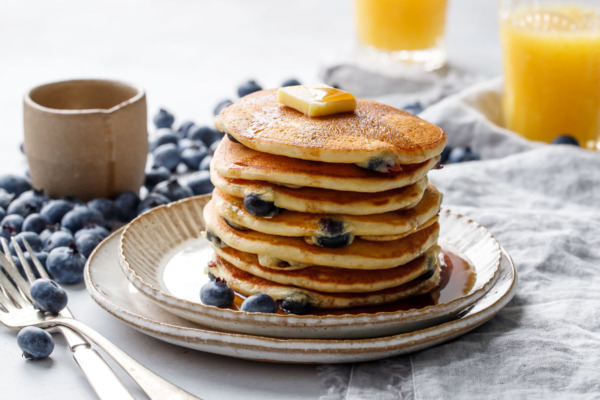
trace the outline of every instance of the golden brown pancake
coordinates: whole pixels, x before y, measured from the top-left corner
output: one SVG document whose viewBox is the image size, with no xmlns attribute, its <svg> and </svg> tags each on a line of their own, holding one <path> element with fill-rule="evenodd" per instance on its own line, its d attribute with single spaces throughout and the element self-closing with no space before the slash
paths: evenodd
<svg viewBox="0 0 600 400">
<path fill-rule="evenodd" d="M 254 181 L 222 177 L 214 168 L 211 168 L 211 182 L 222 192 L 236 197 L 243 198 L 248 194 L 255 193 L 269 193 L 275 206 L 280 208 L 302 212 L 360 215 L 378 214 L 413 207 L 420 201 L 427 186 L 427 178 L 423 178 L 411 185 L 386 191 L 374 193 L 356 192 L 342 192 L 334 190 L 307 187 L 293 188 L 262 181 Z"/>
<path fill-rule="evenodd" d="M 257 255 L 244 252 L 228 247 L 214 249 L 217 255 L 238 268 L 258 277 L 281 284 L 294 286 L 319 291 L 331 293 L 356 293 L 377 291 L 398 286 L 413 280 L 435 267 L 440 247 L 434 246 L 422 256 L 404 265 L 389 269 L 379 270 L 354 270 L 317 266 L 311 266 L 303 269 L 285 270 L 267 268 L 259 264 Z"/>
<path fill-rule="evenodd" d="M 302 238 L 298 238 L 270 235 L 250 230 L 244 231 L 230 227 L 218 214 L 214 206 L 214 202 L 210 201 L 204 208 L 204 217 L 207 230 L 213 234 L 226 244 L 241 251 L 252 253 L 290 262 L 297 262 L 307 264 L 353 269 L 380 269 L 393 268 L 407 263 L 423 254 L 430 248 L 436 244 L 439 233 L 439 226 L 437 222 L 431 226 L 398 240 L 386 242 L 366 241 L 357 238 L 349 246 L 337 248 L 325 248 L 306 243 Z"/>
<path fill-rule="evenodd" d="M 442 129 L 404 111 L 374 101 L 357 99 L 356 112 L 341 113 L 322 117 L 311 117 L 277 102 L 277 89 L 256 92 L 240 99 L 222 110 L 215 120 L 215 125 L 218 129 L 231 135 L 246 146 L 265 153 L 276 154 L 301 159 L 333 163 L 364 163 L 374 159 L 393 158 L 397 164 L 407 164 L 424 162 L 440 154 L 446 144 L 446 134 Z"/>
<path fill-rule="evenodd" d="M 379 192 L 411 185 L 426 176 L 427 172 L 435 166 L 439 160 L 439 155 L 420 163 L 402 165 L 400 170 L 385 173 L 373 171 L 350 164 L 330 163 L 303 160 L 284 156 L 263 153 L 224 138 L 216 150 L 211 163 L 211 169 L 215 169 L 219 174 L 227 178 L 265 181 L 297 187 L 311 187 L 342 191 L 367 192 Z"/>
<path fill-rule="evenodd" d="M 223 278 L 237 292 L 245 296 L 261 293 L 267 294 L 276 300 L 306 300 L 314 307 L 328 309 L 333 309 L 384 304 L 427 293 L 433 290 L 440 284 L 440 269 L 438 261 L 434 274 L 429 279 L 423 280 L 418 278 L 405 284 L 383 290 L 365 293 L 327 293 L 276 283 L 253 275 L 240 269 L 223 259 L 217 256 L 216 263 L 209 263 L 209 272 L 216 277 Z"/>
</svg>

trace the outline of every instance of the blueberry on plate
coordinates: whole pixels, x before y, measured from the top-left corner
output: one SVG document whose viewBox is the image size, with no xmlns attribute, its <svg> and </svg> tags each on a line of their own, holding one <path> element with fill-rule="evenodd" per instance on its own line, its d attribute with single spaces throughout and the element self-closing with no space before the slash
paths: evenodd
<svg viewBox="0 0 600 400">
<path fill-rule="evenodd" d="M 17 199 L 30 201 L 32 203 L 36 204 L 36 207 L 37 206 L 39 210 L 49 199 L 48 197 L 44 195 L 42 191 L 38 191 L 38 190 L 33 189 L 22 193 Z"/>
<path fill-rule="evenodd" d="M 101 225 L 105 225 L 105 220 L 102 214 L 96 210 L 83 205 L 77 205 L 62 218 L 61 225 L 72 232 L 76 232 L 86 226 L 92 224 Z"/>
<path fill-rule="evenodd" d="M 117 216 L 120 221 L 125 222 L 130 221 L 138 215 L 138 208 L 140 203 L 140 199 L 138 195 L 133 192 L 129 191 L 120 194 L 115 200 L 115 206 L 117 209 Z"/>
<path fill-rule="evenodd" d="M 454 147 L 450 152 L 448 158 L 448 163 L 458 163 L 478 160 L 481 158 L 468 147 Z"/>
<path fill-rule="evenodd" d="M 203 304 L 215 306 L 221 308 L 230 307 L 233 303 L 234 297 L 235 295 L 233 290 L 226 282 L 226 281 L 220 278 L 216 278 L 214 281 L 210 281 L 203 285 L 200 292 L 200 298 Z"/>
<path fill-rule="evenodd" d="M 191 130 L 190 130 L 188 134 L 188 138 L 192 140 L 199 140 L 203 142 L 207 147 L 211 146 L 215 142 L 221 140 L 223 134 L 216 129 L 208 126 L 201 126 L 199 127 L 195 127 Z"/>
<path fill-rule="evenodd" d="M 281 300 L 280 307 L 285 313 L 292 314 L 302 315 L 307 313 L 311 311 L 312 307 L 310 304 L 306 295 L 302 293 L 295 293 Z"/>
<path fill-rule="evenodd" d="M 232 100 L 228 99 L 225 99 L 218 102 L 213 110 L 213 115 L 218 115 L 224 108 L 233 103 Z"/>
<path fill-rule="evenodd" d="M 29 326 L 20 330 L 17 336 L 17 341 L 18 345 L 23 352 L 24 357 L 29 360 L 35 360 L 47 358 L 52 352 L 54 348 L 54 342 L 52 336 L 44 330 L 37 327 Z"/>
<path fill-rule="evenodd" d="M 68 247 L 59 247 L 52 250 L 49 254 L 46 262 L 46 266 L 48 271 L 56 282 L 68 284 L 72 284 L 80 282 L 83 278 L 83 272 L 85 265 L 85 259 L 73 242 Z"/>
<path fill-rule="evenodd" d="M 22 250 L 27 251 L 23 243 L 23 240 L 26 240 L 33 250 L 37 252 L 43 250 L 43 244 L 38 234 L 34 232 L 21 232 L 14 237 L 16 241 L 19 245 Z M 14 247 L 12 242 L 8 244 L 12 253 L 16 254 Z"/>
<path fill-rule="evenodd" d="M 184 182 L 192 191 L 194 195 L 199 195 L 209 193 L 214 189 L 214 186 L 210 180 L 210 173 L 206 170 L 202 170 L 193 173 L 187 176 Z"/>
<path fill-rule="evenodd" d="M 154 158 L 154 165 L 159 167 L 161 166 L 166 168 L 172 171 L 175 170 L 181 161 L 180 153 L 176 145 L 172 143 L 168 143 L 160 146 L 155 149 L 152 153 Z"/>
<path fill-rule="evenodd" d="M 56 200 L 51 200 L 42 207 L 39 213 L 48 220 L 51 224 L 55 224 L 60 223 L 65 214 L 66 214 L 73 209 L 75 205 L 70 201 L 62 199 Z"/>
<path fill-rule="evenodd" d="M 153 151 L 160 146 L 166 144 L 177 144 L 180 138 L 168 128 L 164 128 L 158 130 L 151 140 L 149 146 L 150 150 Z"/>
<path fill-rule="evenodd" d="M 197 170 L 201 162 L 208 153 L 208 149 L 203 145 L 201 146 L 191 146 L 184 149 L 181 153 L 181 159 L 184 164 L 191 170 Z"/>
<path fill-rule="evenodd" d="M 32 188 L 30 182 L 25 178 L 19 176 L 13 175 L 4 175 L 0 177 L 0 188 L 11 194 L 18 196 Z"/>
<path fill-rule="evenodd" d="M 114 221 L 117 217 L 117 210 L 113 201 L 105 198 L 99 198 L 91 200 L 86 205 L 91 209 L 99 211 L 103 216 L 106 221 Z"/>
<path fill-rule="evenodd" d="M 76 241 L 81 235 L 88 234 L 96 234 L 100 236 L 104 239 L 110 235 L 110 233 L 107 229 L 102 226 L 94 224 L 91 224 L 87 225 L 83 228 L 75 233 L 74 238 Z"/>
<path fill-rule="evenodd" d="M 243 97 L 249 94 L 253 93 L 257 91 L 262 90 L 262 87 L 257 84 L 255 80 L 248 80 L 240 85 L 237 89 L 237 93 L 239 97 Z"/>
<path fill-rule="evenodd" d="M 48 225 L 50 225 L 50 221 L 48 221 L 45 217 L 38 213 L 34 213 L 27 216 L 24 220 L 22 227 L 22 231 L 27 231 L 34 232 L 38 234 L 45 230 Z"/>
<path fill-rule="evenodd" d="M 248 193 L 244 198 L 244 205 L 247 212 L 254 216 L 270 218 L 277 214 L 279 210 L 272 201 L 267 201 L 263 200 L 259 194 L 255 193 Z"/>
<path fill-rule="evenodd" d="M 242 311 L 250 312 L 271 313 L 277 313 L 278 309 L 278 306 L 275 300 L 270 296 L 266 294 L 259 293 L 250 296 L 244 300 L 241 306 Z"/>
<path fill-rule="evenodd" d="M 83 256 L 87 259 L 92 252 L 103 239 L 103 237 L 96 233 L 87 233 L 79 236 L 76 240 L 76 244 L 79 250 Z"/>
<path fill-rule="evenodd" d="M 55 248 L 60 247 L 65 247 L 72 243 L 76 241 L 73 235 L 67 232 L 59 230 L 51 234 L 44 242 L 44 249 L 49 252 Z"/>
<path fill-rule="evenodd" d="M 199 171 L 209 171 L 210 169 L 210 165 L 213 157 L 211 156 L 213 155 L 207 155 L 200 163 L 199 167 Z"/>
<path fill-rule="evenodd" d="M 194 195 L 190 188 L 185 185 L 180 184 L 176 178 L 172 178 L 167 181 L 162 182 L 155 186 L 155 187 L 151 192 L 160 194 L 166 197 L 171 201 L 175 201 L 190 197 Z"/>
<path fill-rule="evenodd" d="M 138 215 L 142 214 L 147 211 L 158 206 L 170 203 L 170 199 L 161 194 L 153 192 L 151 192 L 141 201 L 138 207 L 137 212 Z"/>
<path fill-rule="evenodd" d="M 153 117 L 153 122 L 156 128 L 171 128 L 174 122 L 174 116 L 168 111 L 162 108 L 158 110 L 158 113 Z"/>
<path fill-rule="evenodd" d="M 580 146 L 579 142 L 576 138 L 572 136 L 567 134 L 563 134 L 556 137 L 551 143 L 554 144 L 562 144 Z"/>
<path fill-rule="evenodd" d="M 301 85 L 300 81 L 294 78 L 292 78 L 285 80 L 281 85 L 281 87 L 294 86 Z"/>
<path fill-rule="evenodd" d="M 5 190 L 1 188 L 0 189 L 0 207 L 1 207 L 5 210 L 7 209 L 10 204 L 15 198 L 16 196 L 13 194 L 9 193 Z"/>
<path fill-rule="evenodd" d="M 68 302 L 68 297 L 66 291 L 57 283 L 49 279 L 38 279 L 31 284 L 30 292 L 34 302 L 34 306 L 41 311 L 56 314 L 66 307 Z"/>
<path fill-rule="evenodd" d="M 17 214 L 25 217 L 31 214 L 36 213 L 40 210 L 40 206 L 36 203 L 30 200 L 26 199 L 20 199 L 18 198 L 12 202 L 6 210 L 8 214 Z"/>
<path fill-rule="evenodd" d="M 8 240 L 12 235 L 15 235 L 21 232 L 24 219 L 21 215 L 15 214 L 9 214 L 4 217 L 0 223 L 0 228 L 1 230 L 0 235 Z"/>
</svg>

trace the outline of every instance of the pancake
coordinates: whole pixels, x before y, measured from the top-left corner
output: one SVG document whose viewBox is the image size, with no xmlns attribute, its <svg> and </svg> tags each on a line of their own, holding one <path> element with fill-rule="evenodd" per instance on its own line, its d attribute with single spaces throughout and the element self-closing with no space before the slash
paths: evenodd
<svg viewBox="0 0 600 400">
<path fill-rule="evenodd" d="M 256 193 L 267 193 L 277 207 L 285 209 L 308 213 L 322 213 L 359 215 L 378 214 L 413 207 L 420 201 L 427 186 L 427 177 L 423 178 L 411 185 L 377 193 L 343 192 L 332 190 L 306 187 L 298 188 L 292 188 L 263 181 L 253 181 L 238 179 L 226 178 L 219 174 L 215 169 L 211 168 L 210 172 L 213 185 L 224 193 L 243 199 L 247 194 Z"/>
<path fill-rule="evenodd" d="M 246 211 L 243 199 L 225 194 L 218 189 L 213 190 L 214 206 L 220 216 L 237 226 L 268 234 L 281 236 L 314 238 L 329 235 L 326 230 L 328 221 L 334 221 L 344 229 L 338 234 L 349 233 L 353 236 L 364 237 L 385 237 L 389 240 L 396 239 L 407 235 L 435 218 L 440 208 L 442 196 L 433 184 L 429 184 L 420 202 L 414 208 L 380 214 L 362 215 L 363 216 L 307 213 L 286 210 L 282 210 L 276 215 L 270 218 L 255 217 Z"/>
<path fill-rule="evenodd" d="M 217 256 L 215 262 L 209 264 L 208 270 L 212 275 L 226 280 L 227 284 L 237 292 L 245 296 L 261 293 L 267 294 L 276 300 L 307 301 L 311 306 L 326 309 L 334 309 L 384 304 L 427 293 L 435 289 L 440 284 L 440 267 L 438 262 L 434 273 L 429 279 L 423 280 L 418 278 L 405 284 L 384 290 L 366 293 L 327 293 L 276 283 L 253 275 L 240 269 L 223 259 Z"/>
<path fill-rule="evenodd" d="M 416 182 L 426 176 L 427 172 L 435 166 L 439 160 L 439 155 L 420 163 L 402 165 L 400 170 L 385 173 L 369 170 L 355 165 L 327 163 L 303 160 L 284 156 L 262 153 L 228 139 L 224 138 L 214 153 L 210 169 L 215 169 L 221 175 L 228 178 L 265 181 L 297 187 L 311 187 L 342 191 L 365 192 L 379 192 L 406 186 Z"/>
<path fill-rule="evenodd" d="M 229 134 L 248 147 L 265 153 L 282 155 L 300 159 L 333 163 L 366 163 L 375 159 L 390 159 L 395 164 L 408 164 L 424 162 L 440 154 L 445 146 L 446 134 L 442 129 L 411 114 L 393 107 L 369 100 L 357 99 L 356 111 L 336 114 L 323 117 L 310 117 L 278 102 L 276 89 L 256 92 L 240 99 L 223 109 L 215 119 L 215 125 L 219 130 Z"/>
<path fill-rule="evenodd" d="M 239 251 L 230 247 L 215 249 L 216 254 L 237 268 L 256 276 L 277 283 L 330 293 L 356 293 L 377 291 L 398 286 L 413 280 L 435 267 L 440 247 L 434 246 L 422 256 L 404 265 L 394 268 L 382 270 L 353 270 L 316 266 L 293 270 L 278 270 L 261 266 L 256 255 Z"/>
<path fill-rule="evenodd" d="M 241 251 L 267 256 L 273 259 L 306 264 L 353 269 L 365 269 L 369 270 L 393 268 L 407 263 L 423 254 L 436 243 L 439 233 L 439 222 L 399 240 L 384 242 L 367 241 L 356 239 L 348 246 L 336 248 L 325 248 L 306 243 L 302 238 L 298 238 L 270 235 L 250 230 L 241 230 L 232 228 L 217 213 L 212 199 L 204 208 L 204 218 L 207 230 L 207 235 L 214 235 L 223 243 Z M 262 265 L 269 267 L 271 265 L 261 261 Z"/>
</svg>

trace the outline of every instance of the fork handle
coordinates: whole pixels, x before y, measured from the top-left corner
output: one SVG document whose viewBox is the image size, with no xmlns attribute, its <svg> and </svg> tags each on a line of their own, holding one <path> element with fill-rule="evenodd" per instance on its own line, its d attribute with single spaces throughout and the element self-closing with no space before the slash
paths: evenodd
<svg viewBox="0 0 600 400">
<path fill-rule="evenodd" d="M 45 321 L 51 323 L 47 325 L 59 325 L 68 327 L 91 340 L 123 368 L 148 396 L 150 399 L 157 400 L 169 399 L 170 400 L 202 400 L 197 397 L 187 392 L 156 374 L 142 365 L 126 353 L 103 336 L 90 327 L 80 321 L 71 318 L 59 317 Z"/>
</svg>

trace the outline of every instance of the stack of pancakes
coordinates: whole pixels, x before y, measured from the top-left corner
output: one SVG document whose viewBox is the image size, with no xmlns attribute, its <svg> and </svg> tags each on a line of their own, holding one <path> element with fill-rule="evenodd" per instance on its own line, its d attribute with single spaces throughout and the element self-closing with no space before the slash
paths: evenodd
<svg viewBox="0 0 600 400">
<path fill-rule="evenodd" d="M 443 130 L 406 112 L 376 102 L 358 99 L 355 111 L 320 117 L 310 117 L 278 102 L 276 90 L 265 90 L 247 96 L 227 107 L 215 118 L 216 127 L 227 134 L 214 154 L 211 166 L 211 179 L 216 188 L 204 212 L 208 238 L 215 250 L 215 262 L 210 264 L 208 272 L 226 280 L 233 289 L 246 296 L 263 292 L 284 303 L 288 311 L 301 313 L 312 307 L 330 309 L 383 304 L 429 292 L 439 285 L 440 277 L 437 216 L 443 196 L 427 180 L 427 172 L 436 166 L 447 139 Z"/>
</svg>

